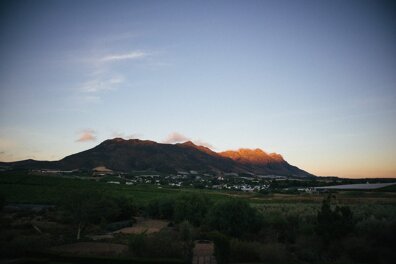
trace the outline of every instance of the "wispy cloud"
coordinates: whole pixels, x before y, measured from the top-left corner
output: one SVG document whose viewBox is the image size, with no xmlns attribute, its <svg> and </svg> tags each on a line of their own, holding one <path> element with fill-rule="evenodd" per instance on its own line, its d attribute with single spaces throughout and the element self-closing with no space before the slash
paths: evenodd
<svg viewBox="0 0 396 264">
<path fill-rule="evenodd" d="M 126 135 L 124 133 L 114 132 L 113 132 L 111 136 L 114 138 L 115 138 L 119 137 L 117 138 L 130 139 L 137 139 L 142 138 L 143 135 L 139 133 L 134 133 Z"/>
<path fill-rule="evenodd" d="M 103 56 L 99 61 L 102 62 L 110 62 L 126 60 L 133 60 L 141 58 L 148 56 L 148 53 L 141 51 L 134 51 L 130 52 L 121 54 L 112 54 Z"/>
<path fill-rule="evenodd" d="M 87 93 L 96 93 L 102 91 L 108 91 L 116 89 L 116 86 L 124 82 L 124 78 L 120 75 L 116 76 L 113 76 L 106 79 L 102 77 L 89 80 L 82 84 L 81 89 L 82 92 Z"/>
<path fill-rule="evenodd" d="M 149 56 L 149 53 L 137 50 L 124 53 L 103 54 L 87 60 L 85 62 L 89 68 L 89 72 L 86 81 L 83 82 L 77 87 L 80 98 L 85 102 L 92 103 L 97 103 L 101 102 L 101 99 L 104 92 L 115 91 L 126 81 L 124 75 L 114 68 L 112 62 L 123 61 L 132 61 Z"/>
<path fill-rule="evenodd" d="M 76 54 L 80 56 L 75 56 L 74 62 L 78 68 L 82 66 L 82 79 L 73 89 L 73 95 L 72 97 L 81 108 L 93 104 L 99 104 L 105 101 L 108 94 L 115 93 L 119 90 L 128 85 L 131 77 L 130 68 L 124 66 L 130 66 L 138 64 L 142 69 L 145 67 L 155 67 L 150 65 L 155 62 L 156 52 L 138 49 L 120 50 L 109 49 L 112 45 L 103 42 L 98 47 L 88 50 L 83 54 Z M 116 42 L 125 41 L 130 38 L 136 37 L 135 33 L 127 32 L 116 36 L 110 36 L 104 41 Z"/>
<path fill-rule="evenodd" d="M 169 134 L 165 140 L 163 140 L 163 143 L 166 143 L 171 144 L 183 142 L 191 140 L 191 139 L 177 132 L 173 132 Z"/>
<path fill-rule="evenodd" d="M 166 139 L 161 142 L 163 143 L 172 144 L 185 142 L 187 141 L 191 141 L 195 144 L 200 146 L 204 146 L 210 148 L 210 149 L 214 149 L 214 146 L 206 142 L 199 139 L 192 139 L 180 133 L 176 132 L 171 132 L 166 138 Z"/>
<path fill-rule="evenodd" d="M 96 132 L 94 130 L 90 129 L 85 129 L 87 130 L 84 130 L 79 133 L 80 135 L 76 142 L 83 142 L 96 141 Z"/>
<path fill-rule="evenodd" d="M 199 140 L 193 140 L 193 142 L 197 145 L 206 147 L 212 149 L 212 150 L 216 148 L 211 144 L 204 141 L 197 139 Z"/>
</svg>

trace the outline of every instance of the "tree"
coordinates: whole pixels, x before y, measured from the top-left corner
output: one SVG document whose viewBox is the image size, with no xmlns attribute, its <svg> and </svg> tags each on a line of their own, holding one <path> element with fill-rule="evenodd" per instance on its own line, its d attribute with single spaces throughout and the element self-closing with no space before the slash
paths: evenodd
<svg viewBox="0 0 396 264">
<path fill-rule="evenodd" d="M 231 236 L 240 237 L 242 234 L 252 232 L 260 228 L 261 218 L 256 209 L 251 207 L 247 202 L 242 200 L 233 199 L 231 200 L 221 201 L 214 205 L 209 212 L 207 220 L 210 227 Z"/>
<path fill-rule="evenodd" d="M 231 248 L 230 250 L 230 239 L 226 236 L 218 231 L 214 231 L 209 234 L 210 239 L 214 241 L 215 251 L 214 253 L 216 257 L 217 262 L 220 264 L 225 264 L 229 262 Z"/>
<path fill-rule="evenodd" d="M 79 240 L 84 229 L 88 224 L 98 224 L 101 222 L 106 221 L 112 217 L 117 216 L 119 212 L 116 203 L 111 199 L 99 193 L 95 192 L 76 192 L 70 194 L 67 199 L 63 199 L 62 206 L 66 213 L 68 213 L 72 221 L 77 227 L 77 232 L 76 239 Z"/>
<path fill-rule="evenodd" d="M 194 245 L 193 242 L 192 226 L 191 225 L 188 221 L 182 221 L 184 222 L 180 223 L 179 228 L 180 237 L 183 244 L 183 254 L 186 260 L 186 262 L 190 262 L 192 255 L 192 250 Z"/>
<path fill-rule="evenodd" d="M 197 194 L 182 194 L 176 201 L 174 211 L 174 218 L 176 222 L 181 222 L 186 220 L 193 224 L 193 225 L 198 226 L 201 224 L 207 213 L 210 205 L 210 200 L 205 196 Z"/>
<path fill-rule="evenodd" d="M 4 195 L 1 193 L 0 194 L 0 211 L 2 211 L 2 210 L 5 205 L 6 200 Z"/>
<path fill-rule="evenodd" d="M 129 240 L 129 246 L 130 250 L 134 253 L 135 256 L 139 256 L 139 257 L 143 256 L 144 253 L 146 249 L 147 238 L 146 231 L 143 232 L 138 234 L 134 234 L 130 235 Z"/>
<path fill-rule="evenodd" d="M 114 198 L 114 202 L 115 202 L 118 208 L 118 214 L 115 219 L 111 219 L 114 220 L 122 220 L 131 219 L 131 217 L 137 214 L 137 207 L 133 201 L 133 200 L 127 198 L 123 196 L 119 196 L 121 197 Z"/>
<path fill-rule="evenodd" d="M 342 206 L 334 205 L 335 201 L 335 196 L 330 195 L 323 200 L 322 204 L 321 209 L 318 213 L 317 218 L 316 229 L 316 233 L 320 236 L 327 242 L 331 240 L 338 239 L 344 236 L 349 233 L 354 229 L 355 223 L 352 212 L 348 206 Z"/>
<path fill-rule="evenodd" d="M 168 219 L 173 219 L 174 213 L 174 208 L 175 200 L 170 198 L 162 198 L 160 199 L 154 199 L 149 202 L 146 208 L 146 211 L 147 215 L 153 218 Z"/>
</svg>

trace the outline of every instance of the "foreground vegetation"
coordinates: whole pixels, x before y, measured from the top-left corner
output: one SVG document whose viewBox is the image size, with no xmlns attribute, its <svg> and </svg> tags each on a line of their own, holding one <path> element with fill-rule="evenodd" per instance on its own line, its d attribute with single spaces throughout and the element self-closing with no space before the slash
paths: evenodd
<svg viewBox="0 0 396 264">
<path fill-rule="evenodd" d="M 215 241 L 215 254 L 219 263 L 387 263 L 392 263 L 396 256 L 394 251 L 396 230 L 396 203 L 395 194 L 391 192 L 341 192 L 329 194 L 292 195 L 288 194 L 266 194 L 184 189 L 160 188 L 150 185 L 128 186 L 107 184 L 100 182 L 84 180 L 16 174 L 0 176 L 0 192 L 3 198 L 2 205 L 7 205 L 1 215 L 0 254 L 9 258 L 41 255 L 53 259 L 54 263 L 63 262 L 95 262 L 99 263 L 125 261 L 140 263 L 165 262 L 174 263 L 191 262 L 194 241 L 205 239 Z M 80 256 L 60 255 L 51 250 L 54 246 L 68 244 L 78 241 L 91 242 L 93 235 L 113 234 L 102 241 L 128 248 L 122 254 L 107 256 Z M 146 231 L 131 234 L 115 233 L 110 232 L 134 224 L 137 216 L 152 219 L 162 219 L 170 224 L 159 232 L 150 233 Z M 33 210 L 9 209 L 13 203 L 36 203 L 55 206 L 42 210 Z"/>
</svg>

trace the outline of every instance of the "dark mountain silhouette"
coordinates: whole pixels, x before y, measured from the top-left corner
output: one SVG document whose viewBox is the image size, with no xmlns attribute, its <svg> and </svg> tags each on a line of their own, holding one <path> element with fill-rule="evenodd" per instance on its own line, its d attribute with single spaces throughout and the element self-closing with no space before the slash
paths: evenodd
<svg viewBox="0 0 396 264">
<path fill-rule="evenodd" d="M 6 163 L 0 163 L 0 165 L 10 167 L 16 169 L 46 169 L 69 170 L 79 169 L 80 170 L 91 170 L 96 167 L 103 166 L 112 170 L 126 172 L 136 170 L 155 170 L 165 172 L 175 172 L 181 170 L 185 171 L 192 170 L 220 173 L 225 172 L 250 173 L 266 175 L 278 175 L 300 177 L 309 177 L 313 175 L 287 163 L 280 154 L 268 154 L 259 149 L 254 150 L 246 149 L 241 149 L 237 151 L 229 151 L 217 153 L 203 146 L 198 146 L 190 141 L 184 143 L 174 144 L 163 144 L 152 141 L 135 139 L 127 140 L 120 138 L 114 138 L 116 139 L 106 140 L 94 148 L 68 156 L 58 161 L 42 161 L 28 160 Z"/>
</svg>

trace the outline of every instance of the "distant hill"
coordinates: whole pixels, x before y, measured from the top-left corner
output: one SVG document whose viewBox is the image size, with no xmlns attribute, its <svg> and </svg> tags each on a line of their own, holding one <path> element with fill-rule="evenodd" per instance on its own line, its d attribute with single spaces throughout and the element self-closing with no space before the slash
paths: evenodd
<svg viewBox="0 0 396 264">
<path fill-rule="evenodd" d="M 126 172 L 136 170 L 153 170 L 165 172 L 187 171 L 192 170 L 219 173 L 231 172 L 256 174 L 265 175 L 277 175 L 297 177 L 312 177 L 313 175 L 286 162 L 281 155 L 273 153 L 269 154 L 259 149 L 240 149 L 237 151 L 229 151 L 217 153 L 208 148 L 196 145 L 190 141 L 184 143 L 174 144 L 163 144 L 152 141 L 135 139 L 125 140 L 121 138 L 114 138 L 103 142 L 97 146 L 91 149 L 68 156 L 58 161 L 42 161 L 28 160 L 6 163 L 0 163 L 0 165 L 16 169 L 27 169 L 88 170 L 103 166 L 114 171 Z"/>
</svg>

